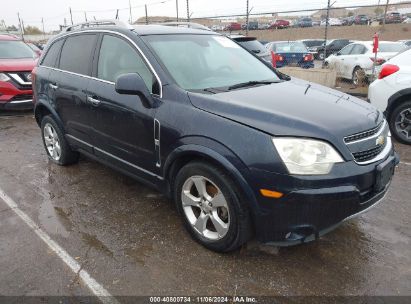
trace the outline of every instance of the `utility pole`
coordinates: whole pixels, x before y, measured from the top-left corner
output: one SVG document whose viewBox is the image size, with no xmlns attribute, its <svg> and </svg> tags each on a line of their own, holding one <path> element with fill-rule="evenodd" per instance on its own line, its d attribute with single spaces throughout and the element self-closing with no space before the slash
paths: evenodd
<svg viewBox="0 0 411 304">
<path fill-rule="evenodd" d="M 385 7 L 385 9 L 383 21 L 383 26 L 385 26 L 386 22 L 386 18 L 389 4 L 389 0 L 387 0 Z"/>
<path fill-rule="evenodd" d="M 149 22 L 148 21 L 147 5 L 148 4 L 145 4 L 145 18 L 146 24 L 147 26 Z"/>
<path fill-rule="evenodd" d="M 132 11 L 131 4 L 131 0 L 129 0 L 129 23 L 132 24 Z"/>
<path fill-rule="evenodd" d="M 86 23 L 88 21 L 87 18 L 86 11 L 84 11 L 84 15 Z"/>
<path fill-rule="evenodd" d="M 249 0 L 247 0 L 246 3 L 246 36 L 248 36 L 249 24 Z"/>
<path fill-rule="evenodd" d="M 176 21 L 179 22 L 179 18 L 178 5 L 178 0 L 176 0 Z"/>
<path fill-rule="evenodd" d="M 71 7 L 69 7 L 70 16 L 71 20 L 71 24 L 73 25 L 74 23 L 73 24 L 73 19 Z"/>
<path fill-rule="evenodd" d="M 327 48 L 326 48 L 328 36 L 329 17 L 330 9 L 330 0 L 328 0 L 327 9 L 326 20 L 325 33 L 324 46 L 323 55 L 323 59 L 322 66 L 324 67 L 325 60 L 327 53 Z"/>
<path fill-rule="evenodd" d="M 21 34 L 22 39 L 24 42 L 24 30 L 23 28 L 21 19 L 19 13 L 17 13 L 19 24 L 19 26 Z"/>
<path fill-rule="evenodd" d="M 41 21 L 42 21 L 43 38 L 44 40 L 45 38 L 45 32 L 44 21 L 43 16 Z"/>
<path fill-rule="evenodd" d="M 117 9 L 115 19 L 119 19 L 119 9 Z"/>
<path fill-rule="evenodd" d="M 189 0 L 186 0 L 187 12 L 187 22 L 190 22 L 190 18 L 189 5 Z"/>
</svg>

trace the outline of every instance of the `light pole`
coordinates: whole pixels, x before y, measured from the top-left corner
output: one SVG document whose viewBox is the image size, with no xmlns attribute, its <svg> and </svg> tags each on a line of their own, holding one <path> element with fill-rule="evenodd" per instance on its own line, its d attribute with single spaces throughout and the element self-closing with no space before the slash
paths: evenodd
<svg viewBox="0 0 411 304">
<path fill-rule="evenodd" d="M 190 18 L 189 5 L 189 0 L 186 0 L 187 12 L 187 22 L 190 22 Z"/>
</svg>

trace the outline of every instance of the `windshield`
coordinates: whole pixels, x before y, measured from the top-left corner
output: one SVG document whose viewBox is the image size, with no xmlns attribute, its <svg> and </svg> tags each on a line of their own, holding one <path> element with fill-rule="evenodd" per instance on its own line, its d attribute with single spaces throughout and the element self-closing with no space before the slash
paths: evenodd
<svg viewBox="0 0 411 304">
<path fill-rule="evenodd" d="M 239 45 L 240 44 L 247 49 L 255 53 L 266 53 L 267 51 L 267 50 L 259 41 L 255 40 L 249 40 L 247 41 L 238 41 Z"/>
<path fill-rule="evenodd" d="M 306 46 L 301 42 L 285 42 L 283 43 L 276 43 L 274 46 L 275 51 L 279 53 L 303 53 L 308 51 Z"/>
<path fill-rule="evenodd" d="M 30 47 L 23 42 L 21 41 L 0 41 L 0 59 L 11 59 L 30 58 L 34 58 L 37 56 L 36 55 Z"/>
<path fill-rule="evenodd" d="M 231 40 L 223 36 L 207 35 L 153 35 L 142 37 L 151 47 L 159 59 L 179 86 L 186 90 L 203 90 L 209 88 L 213 88 L 226 87 L 245 82 L 266 80 L 279 81 L 278 76 L 268 67 L 244 49 Z"/>
<path fill-rule="evenodd" d="M 397 52 L 401 51 L 407 47 L 404 44 L 400 43 L 380 43 L 378 47 L 378 51 L 381 52 Z"/>
</svg>

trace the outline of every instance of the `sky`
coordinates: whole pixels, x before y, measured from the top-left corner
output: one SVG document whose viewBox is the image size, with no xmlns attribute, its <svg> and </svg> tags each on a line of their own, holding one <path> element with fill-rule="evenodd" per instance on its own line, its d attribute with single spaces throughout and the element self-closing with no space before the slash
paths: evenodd
<svg viewBox="0 0 411 304">
<path fill-rule="evenodd" d="M 17 12 L 19 13 L 25 25 L 34 25 L 41 28 L 43 18 L 46 31 L 58 29 L 58 24 L 64 24 L 64 17 L 69 24 L 70 20 L 69 8 L 71 7 L 73 14 L 73 19 L 74 23 L 83 22 L 85 19 L 85 12 L 88 19 L 113 19 L 116 14 L 116 9 L 119 9 L 119 18 L 125 21 L 129 21 L 129 1 L 130 1 L 132 8 L 131 12 L 133 21 L 145 15 L 144 5 L 147 4 L 148 16 L 165 16 L 176 17 L 176 0 L 120 0 L 113 1 L 103 0 L 14 0 L 9 2 L 7 6 L 2 6 L 0 14 L 0 21 L 4 20 L 7 25 L 18 24 Z M 189 0 L 190 12 L 192 18 L 244 13 L 246 10 L 246 0 Z M 252 13 L 306 9 L 326 7 L 328 0 L 249 0 L 249 5 Z M 335 7 L 342 6 L 376 4 L 381 1 L 382 6 L 387 0 L 331 0 Z M 186 0 L 178 0 L 179 8 L 179 15 L 182 17 L 187 17 Z M 405 0 L 390 0 L 390 3 L 397 3 Z"/>
</svg>

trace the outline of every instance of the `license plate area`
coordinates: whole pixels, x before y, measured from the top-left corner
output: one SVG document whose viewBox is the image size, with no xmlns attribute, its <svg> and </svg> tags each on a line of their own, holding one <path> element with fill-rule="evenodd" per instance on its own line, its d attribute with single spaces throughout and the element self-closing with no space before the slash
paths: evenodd
<svg viewBox="0 0 411 304">
<path fill-rule="evenodd" d="M 374 189 L 375 192 L 379 192 L 382 191 L 391 180 L 394 173 L 395 167 L 395 160 L 392 156 L 385 161 L 377 166 L 376 169 L 376 173 L 375 177 L 376 177 Z"/>
</svg>

